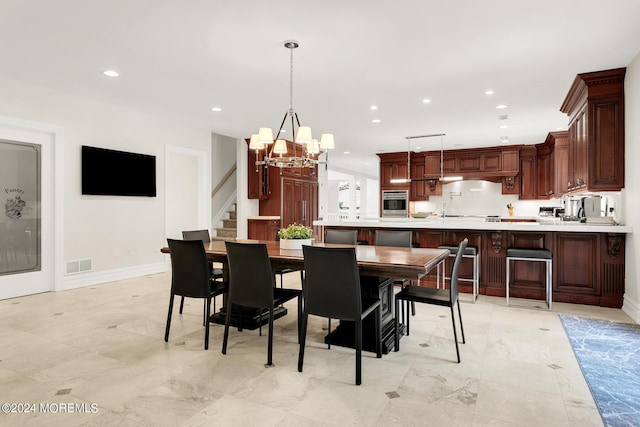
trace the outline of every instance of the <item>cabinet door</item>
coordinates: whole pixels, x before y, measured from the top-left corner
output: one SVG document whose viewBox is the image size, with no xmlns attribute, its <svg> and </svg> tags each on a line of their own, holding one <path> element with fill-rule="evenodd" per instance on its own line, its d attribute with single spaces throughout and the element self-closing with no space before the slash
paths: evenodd
<svg viewBox="0 0 640 427">
<path fill-rule="evenodd" d="M 624 130 L 621 128 L 622 102 L 619 97 L 609 99 L 601 99 L 590 104 L 590 117 L 594 118 L 590 126 L 589 136 L 588 171 L 588 185 L 590 191 L 615 191 L 621 189 L 624 185 L 624 148 L 620 142 Z"/>
<path fill-rule="evenodd" d="M 426 190 L 426 181 L 416 181 L 410 183 L 410 200 L 414 201 L 421 200 L 428 200 L 428 196 Z M 417 178 L 422 179 L 425 173 L 425 163 L 416 163 L 411 165 L 411 178 L 413 179 Z"/>
<path fill-rule="evenodd" d="M 570 126 L 569 131 L 569 163 L 570 167 L 569 172 L 569 191 L 576 191 L 586 188 L 587 182 L 587 155 L 588 151 L 587 140 L 587 122 L 586 107 L 578 114 Z"/>
<path fill-rule="evenodd" d="M 425 175 L 429 177 L 440 177 L 440 157 L 438 154 L 437 156 L 431 155 L 426 155 L 425 158 Z"/>
<path fill-rule="evenodd" d="M 481 169 L 481 158 L 480 154 L 468 154 L 470 155 L 460 156 L 459 159 L 459 172 L 463 173 L 470 172 L 479 172 Z"/>
<path fill-rule="evenodd" d="M 560 197 L 568 192 L 569 174 L 569 149 L 568 145 L 560 146 L 556 145 L 553 155 L 553 162 L 554 192 L 556 197 Z"/>
<path fill-rule="evenodd" d="M 535 199 L 536 195 L 536 186 L 535 163 L 535 157 L 523 156 L 520 160 L 521 164 L 520 171 L 520 190 L 519 199 Z"/>
<path fill-rule="evenodd" d="M 553 183 L 551 177 L 552 173 L 551 156 L 551 153 L 539 154 L 537 158 L 537 199 L 547 199 L 553 196 Z"/>
<path fill-rule="evenodd" d="M 481 170 L 486 172 L 495 171 L 502 171 L 502 153 L 498 151 L 495 152 L 483 154 L 481 158 L 482 162 L 481 166 Z"/>
<path fill-rule="evenodd" d="M 268 178 L 268 167 L 264 165 L 255 165 L 257 158 L 255 150 L 248 150 L 248 199 L 258 199 L 262 200 L 269 197 Z M 258 156 L 262 156 L 263 151 L 258 151 Z"/>
<path fill-rule="evenodd" d="M 302 181 L 288 178 L 282 178 L 282 192 L 281 221 L 282 227 L 286 227 L 294 223 L 300 224 L 302 219 Z"/>
<path fill-rule="evenodd" d="M 267 221 L 261 220 L 248 220 L 248 238 L 250 239 L 263 240 L 267 240 Z"/>
<path fill-rule="evenodd" d="M 599 290 L 597 277 L 598 259 L 598 233 L 562 233 L 558 232 L 556 236 L 556 247 L 554 255 L 554 261 L 555 279 L 553 283 L 554 292 L 559 292 L 585 296 L 599 296 Z M 595 299 L 589 303 L 598 303 Z"/>
</svg>

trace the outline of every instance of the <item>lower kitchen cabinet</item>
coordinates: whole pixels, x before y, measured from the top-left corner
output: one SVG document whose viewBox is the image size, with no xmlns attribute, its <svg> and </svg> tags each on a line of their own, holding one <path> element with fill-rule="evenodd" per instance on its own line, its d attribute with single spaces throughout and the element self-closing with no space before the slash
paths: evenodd
<svg viewBox="0 0 640 427">
<path fill-rule="evenodd" d="M 280 227 L 280 219 L 248 219 L 248 238 L 258 240 L 275 240 L 277 231 Z"/>
<path fill-rule="evenodd" d="M 623 303 L 625 268 L 625 233 L 590 232 L 482 230 L 414 229 L 414 242 L 420 247 L 437 247 L 444 244 L 453 245 L 466 237 L 471 245 L 479 246 L 480 266 L 480 295 L 506 297 L 506 249 L 510 247 L 533 248 L 545 248 L 553 252 L 553 301 L 621 308 Z M 510 297 L 545 300 L 545 264 L 540 262 L 516 261 L 511 264 Z M 376 227 L 360 227 L 359 239 L 365 238 L 372 245 Z M 472 277 L 471 259 L 463 259 L 460 270 L 460 277 Z M 420 286 L 436 286 L 435 269 L 420 281 Z M 459 282 L 460 292 L 472 293 L 470 282 Z M 446 271 L 450 273 L 452 258 L 446 261 Z M 325 226 L 325 228 L 343 228 L 336 226 Z"/>
</svg>

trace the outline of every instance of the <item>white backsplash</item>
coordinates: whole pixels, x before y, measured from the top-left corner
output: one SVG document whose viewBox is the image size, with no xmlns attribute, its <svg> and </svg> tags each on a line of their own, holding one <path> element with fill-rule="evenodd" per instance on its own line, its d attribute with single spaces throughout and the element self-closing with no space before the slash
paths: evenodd
<svg viewBox="0 0 640 427">
<path fill-rule="evenodd" d="M 436 212 L 441 215 L 444 203 L 445 214 L 454 215 L 496 215 L 502 217 L 508 217 L 507 204 L 514 205 L 514 217 L 537 217 L 541 206 L 563 207 L 561 199 L 541 200 L 519 200 L 518 195 L 502 195 L 502 184 L 487 181 L 473 180 L 463 180 L 442 185 L 442 196 L 430 196 L 429 201 L 417 201 L 411 203 L 411 212 Z M 621 193 L 600 193 L 603 197 L 603 210 L 606 203 L 609 207 L 614 206 L 614 214 L 621 206 Z"/>
</svg>

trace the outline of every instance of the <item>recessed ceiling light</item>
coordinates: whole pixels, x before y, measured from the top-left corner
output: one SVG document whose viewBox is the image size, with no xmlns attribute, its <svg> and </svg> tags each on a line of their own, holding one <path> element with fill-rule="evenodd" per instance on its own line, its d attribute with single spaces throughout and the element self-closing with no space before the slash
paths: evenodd
<svg viewBox="0 0 640 427">
<path fill-rule="evenodd" d="M 497 104 L 496 109 L 504 109 L 508 108 L 508 106 L 504 104 L 499 104 L 501 105 L 498 105 Z"/>
<path fill-rule="evenodd" d="M 509 127 L 506 125 L 502 125 L 498 127 L 501 129 L 505 129 Z"/>
<path fill-rule="evenodd" d="M 112 77 L 118 77 L 119 75 L 119 73 L 117 71 L 113 70 L 107 70 L 103 71 L 103 73 L 105 76 Z"/>
<path fill-rule="evenodd" d="M 561 126 L 559 127 L 557 127 L 556 130 L 562 130 L 565 128 Z"/>
<path fill-rule="evenodd" d="M 420 146 L 416 146 L 415 148 L 416 150 L 420 150 L 423 148 Z"/>
<path fill-rule="evenodd" d="M 372 123 L 379 123 L 382 121 L 379 119 L 374 119 L 373 118 Z"/>
<path fill-rule="evenodd" d="M 211 111 L 216 112 L 221 112 L 222 110 L 222 108 L 218 107 L 213 107 L 212 106 Z"/>
<path fill-rule="evenodd" d="M 421 101 L 426 104 L 431 103 L 431 99 L 426 98 Z"/>
<path fill-rule="evenodd" d="M 500 136 L 500 141 L 504 143 L 509 141 L 509 140 L 508 136 L 502 136 L 501 138 Z"/>
<path fill-rule="evenodd" d="M 372 105 L 370 108 L 370 110 L 377 110 L 378 108 L 378 106 L 376 105 Z"/>
<path fill-rule="evenodd" d="M 348 155 L 349 154 L 351 153 L 348 151 L 344 151 L 343 153 Z"/>
<path fill-rule="evenodd" d="M 498 118 L 500 120 L 506 120 L 508 119 L 508 115 L 499 115 Z"/>
<path fill-rule="evenodd" d="M 494 94 L 494 91 L 492 90 L 487 90 L 486 92 L 485 90 L 485 95 L 490 95 Z"/>
</svg>

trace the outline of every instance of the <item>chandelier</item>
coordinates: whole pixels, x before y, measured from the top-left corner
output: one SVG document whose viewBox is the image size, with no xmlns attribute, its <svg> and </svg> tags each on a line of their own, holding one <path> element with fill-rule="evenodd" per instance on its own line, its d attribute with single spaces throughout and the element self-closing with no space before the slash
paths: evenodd
<svg viewBox="0 0 640 427">
<path fill-rule="evenodd" d="M 312 168 L 319 164 L 326 164 L 325 160 L 321 162 L 318 157 L 322 150 L 327 150 L 335 147 L 333 134 L 321 134 L 320 142 L 312 137 L 311 128 L 306 126 L 301 126 L 297 113 L 293 110 L 293 50 L 300 46 L 296 40 L 286 40 L 283 46 L 290 50 L 290 104 L 289 109 L 285 114 L 275 138 L 271 128 L 261 126 L 258 133 L 251 135 L 249 148 L 256 150 L 256 168 L 260 165 L 273 166 L 281 168 L 306 167 Z M 291 121 L 291 127 L 293 148 L 290 154 L 286 139 L 279 139 L 288 116 Z M 259 160 L 259 151 L 265 149 L 265 154 L 262 160 Z"/>
</svg>

